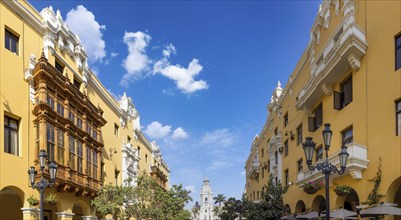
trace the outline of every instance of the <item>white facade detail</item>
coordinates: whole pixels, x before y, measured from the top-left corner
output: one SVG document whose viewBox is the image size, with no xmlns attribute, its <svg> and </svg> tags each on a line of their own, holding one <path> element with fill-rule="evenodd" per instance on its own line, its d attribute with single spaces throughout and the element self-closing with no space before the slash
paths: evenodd
<svg viewBox="0 0 401 220">
<path fill-rule="evenodd" d="M 357 143 L 351 143 L 347 145 L 347 151 L 349 154 L 346 171 L 344 175 L 350 175 L 354 179 L 362 179 L 362 173 L 367 167 L 369 163 L 368 156 L 367 157 L 368 151 L 368 147 L 362 145 Z M 311 171 L 307 169 L 298 174 L 296 184 L 301 187 L 303 186 L 306 181 L 319 180 L 324 179 L 324 175 L 318 170 Z M 329 157 L 329 162 L 338 168 L 340 164 L 338 155 L 342 149 L 339 149 L 331 154 Z M 337 178 L 341 175 L 334 174 L 332 180 Z M 321 164 L 325 159 L 323 158 L 316 162 Z"/>
<path fill-rule="evenodd" d="M 36 60 L 36 56 L 33 54 L 31 54 L 29 62 L 27 67 L 24 73 L 24 80 L 29 83 L 29 96 L 32 103 L 35 104 L 35 89 L 32 72 L 37 62 Z"/>
<path fill-rule="evenodd" d="M 283 152 L 282 137 L 279 131 L 276 135 L 274 135 L 268 143 L 268 153 L 270 157 L 270 168 L 271 174 L 269 174 L 273 177 L 273 181 L 277 181 L 275 183 L 282 182 L 282 154 Z"/>
<path fill-rule="evenodd" d="M 200 206 L 199 215 L 197 219 L 196 217 L 193 219 L 202 220 L 214 220 L 218 218 L 214 215 L 213 209 L 214 205 L 213 198 L 213 192 L 208 178 L 206 177 L 203 182 L 201 189 L 200 196 Z"/>
<path fill-rule="evenodd" d="M 124 143 L 122 147 L 122 176 L 123 180 L 131 179 L 131 183 L 135 183 L 137 174 L 138 172 L 138 166 L 139 158 L 138 153 L 130 143 Z"/>
<path fill-rule="evenodd" d="M 91 72 L 88 65 L 87 60 L 87 53 L 84 47 L 81 43 L 78 36 L 74 34 L 64 22 L 59 10 L 55 13 L 51 6 L 43 9 L 40 13 L 43 19 L 42 25 L 44 34 L 43 41 L 44 39 L 44 52 L 47 59 L 48 59 L 49 52 L 54 55 L 56 45 L 60 51 L 60 52 L 68 54 L 74 61 L 79 71 L 83 71 L 83 82 L 86 89 L 89 82 L 90 77 L 89 76 Z"/>
</svg>

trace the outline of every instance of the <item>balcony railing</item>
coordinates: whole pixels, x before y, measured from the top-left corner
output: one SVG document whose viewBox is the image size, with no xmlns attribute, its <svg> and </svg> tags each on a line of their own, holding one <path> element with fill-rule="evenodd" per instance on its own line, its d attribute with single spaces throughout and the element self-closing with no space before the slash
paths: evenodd
<svg viewBox="0 0 401 220">
<path fill-rule="evenodd" d="M 67 167 L 59 165 L 57 174 L 56 183 L 58 190 L 69 191 L 67 192 L 75 191 L 78 195 L 83 196 L 93 196 L 100 189 L 102 185 L 100 180 L 97 180 L 87 176 L 87 175 L 74 171 Z"/>
<path fill-rule="evenodd" d="M 347 168 L 345 174 L 350 174 L 353 179 L 362 179 L 362 171 L 366 169 L 369 162 L 367 158 L 367 147 L 354 143 L 350 143 L 352 144 L 347 145 L 347 151 L 349 154 L 349 156 L 347 164 Z M 308 170 L 303 171 L 298 174 L 296 184 L 301 187 L 303 186 L 304 182 L 314 180 L 324 179 L 324 176 L 321 171 L 312 171 Z M 329 162 L 333 165 L 339 167 L 339 159 L 338 154 L 340 153 L 340 149 L 332 154 L 329 158 Z M 333 177 L 334 179 L 339 177 L 339 174 L 334 174 Z M 319 163 L 323 162 L 325 159 L 323 158 L 316 162 Z"/>
<path fill-rule="evenodd" d="M 259 174 L 260 168 L 260 162 L 258 161 L 254 161 L 253 160 L 252 165 L 249 169 L 248 173 L 247 174 L 248 177 L 253 176 L 255 176 Z"/>
</svg>

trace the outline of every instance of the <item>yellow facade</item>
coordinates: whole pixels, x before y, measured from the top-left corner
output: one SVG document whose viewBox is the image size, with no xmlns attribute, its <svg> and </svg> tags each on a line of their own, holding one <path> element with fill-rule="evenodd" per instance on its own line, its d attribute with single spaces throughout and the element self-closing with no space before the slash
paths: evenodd
<svg viewBox="0 0 401 220">
<path fill-rule="evenodd" d="M 139 115 L 131 99 L 125 95 L 119 100 L 113 98 L 87 65 L 87 54 L 76 35 L 69 30 L 58 13 L 50 7 L 39 12 L 26 1 L 0 1 L 0 94 L 0 121 L 3 125 L 0 132 L 0 139 L 5 140 L 0 155 L 0 219 L 34 219 L 36 210 L 30 208 L 26 198 L 32 195 L 39 199 L 39 192 L 30 187 L 27 171 L 33 165 L 38 171 L 38 153 L 40 149 L 54 151 L 54 158 L 60 167 L 54 187 L 46 189 L 46 193 L 52 192 L 57 195 L 58 201 L 56 205 L 45 204 L 45 215 L 50 219 L 91 219 L 93 214 L 89 202 L 103 184 L 122 184 L 125 178 L 134 177 L 143 171 L 149 175 L 154 176 L 161 186 L 168 190 L 169 168 L 161 156 L 159 147 L 153 142 L 149 142 L 140 130 Z M 49 131 L 54 132 L 49 137 Z"/>
<path fill-rule="evenodd" d="M 346 173 L 341 176 L 333 174 L 330 178 L 330 209 L 344 207 L 351 210 L 366 200 L 373 187 L 367 180 L 376 176 L 380 156 L 382 160 L 382 180 L 378 193 L 386 196 L 381 201 L 395 203 L 401 208 L 401 135 L 396 133 L 396 103 L 401 99 L 401 71 L 395 67 L 395 41 L 401 31 L 401 1 L 344 1 L 340 0 L 328 1 L 324 0 L 311 30 L 311 40 L 283 89 L 280 85 L 274 90 L 271 101 L 268 105 L 268 117 L 260 134 L 254 139 L 245 167 L 247 175 L 246 180 L 246 197 L 253 201 L 258 200 L 270 174 L 285 185 L 289 184 L 289 190 L 284 196 L 284 202 L 291 213 L 300 213 L 307 210 L 323 211 L 325 196 L 324 188 L 311 195 L 304 192 L 302 187 L 306 181 L 325 180 L 319 171 L 312 172 L 308 171 L 302 146 L 298 138 L 305 142 L 305 137 L 312 137 L 317 147 L 322 145 L 323 123 L 330 123 L 333 134 L 329 156 L 331 162 L 338 166 L 338 155 L 340 148 L 347 140 L 351 142 L 347 144 L 349 156 Z M 335 184 L 348 184 L 353 188 L 352 193 L 346 196 L 337 196 L 333 190 Z M 309 126 L 317 118 L 320 125 L 315 131 L 309 131 Z M 345 90 L 348 80 L 352 80 L 351 92 Z M 342 102 L 338 102 L 334 97 L 342 92 Z M 342 109 L 338 110 L 333 107 L 339 103 Z M 317 108 L 322 105 L 322 118 Z M 316 164 L 316 151 L 312 163 Z M 302 166 L 298 166 L 300 159 Z M 298 132 L 301 127 L 303 132 Z M 349 102 L 350 94 L 352 98 Z"/>
</svg>

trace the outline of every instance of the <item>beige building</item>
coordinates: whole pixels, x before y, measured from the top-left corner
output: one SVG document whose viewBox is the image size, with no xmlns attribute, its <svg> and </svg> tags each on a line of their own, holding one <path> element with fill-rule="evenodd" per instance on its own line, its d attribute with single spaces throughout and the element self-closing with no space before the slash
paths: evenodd
<svg viewBox="0 0 401 220">
<path fill-rule="evenodd" d="M 367 180 L 375 177 L 379 164 L 379 158 L 382 158 L 382 180 L 377 193 L 386 195 L 381 201 L 395 203 L 401 208 L 401 35 L 401 1 L 387 1 L 323 0 L 310 33 L 310 41 L 283 89 L 278 83 L 267 106 L 268 116 L 265 124 L 260 133 L 254 140 L 245 166 L 246 172 L 246 197 L 253 201 L 260 200 L 262 191 L 269 175 L 273 176 L 274 180 L 290 186 L 283 198 L 289 213 L 300 213 L 307 210 L 321 211 L 325 209 L 325 195 L 324 188 L 313 194 L 306 194 L 302 188 L 307 181 L 319 181 L 325 179 L 320 171 L 309 171 L 306 165 L 302 144 L 309 135 L 316 143 L 316 150 L 312 164 L 321 161 L 324 156 L 322 145 L 322 132 L 324 123 L 330 123 L 333 134 L 329 153 L 330 163 L 339 166 L 338 154 L 342 145 L 347 145 L 349 156 L 346 173 L 341 176 L 337 174 L 330 177 L 330 199 L 331 209 L 342 207 L 352 209 L 366 200 L 373 187 Z M 351 193 L 345 196 L 339 196 L 333 191 L 335 184 L 346 184 L 352 187 Z"/>
<path fill-rule="evenodd" d="M 45 193 L 55 193 L 58 199 L 56 205 L 45 204 L 45 216 L 49 219 L 92 219 L 93 214 L 89 203 L 103 184 L 123 184 L 124 179 L 134 178 L 143 171 L 155 178 L 161 187 L 168 189 L 169 168 L 161 155 L 160 149 L 155 142 L 149 142 L 140 131 L 140 117 L 130 97 L 124 95 L 118 100 L 111 96 L 87 64 L 87 54 L 79 39 L 64 22 L 59 12 L 55 12 L 50 6 L 39 12 L 26 1 L 0 1 L 0 8 L 0 50 L 0 120 L 3 125 L 0 132 L 0 139 L 5 140 L 0 155 L 0 219 L 33 219 L 34 209 L 30 208 L 26 199 L 32 195 L 39 199 L 39 192 L 30 187 L 27 171 L 33 165 L 39 170 L 38 154 L 40 150 L 46 150 L 50 159 L 58 164 L 58 171 L 54 187 L 46 189 Z"/>
</svg>

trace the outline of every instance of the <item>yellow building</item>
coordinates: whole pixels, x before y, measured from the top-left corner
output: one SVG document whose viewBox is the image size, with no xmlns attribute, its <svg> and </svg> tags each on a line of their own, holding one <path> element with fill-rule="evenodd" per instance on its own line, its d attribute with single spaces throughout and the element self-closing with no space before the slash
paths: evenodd
<svg viewBox="0 0 401 220">
<path fill-rule="evenodd" d="M 45 216 L 49 219 L 93 219 L 90 201 L 103 184 L 123 184 L 123 180 L 130 177 L 134 178 L 143 171 L 155 178 L 163 188 L 168 189 L 169 168 L 161 156 L 160 150 L 155 142 L 149 142 L 140 132 L 140 118 L 131 99 L 125 95 L 118 100 L 111 96 L 87 64 L 87 54 L 78 37 L 67 27 L 58 11 L 54 12 L 51 6 L 39 12 L 26 1 L 0 1 L 0 36 L 0 65 L 0 122 L 4 124 L 0 133 L 0 139 L 5 140 L 0 155 L 0 219 L 33 219 L 36 210 L 29 207 L 27 199 L 32 195 L 39 199 L 39 192 L 30 187 L 27 171 L 33 165 L 39 170 L 38 154 L 40 150 L 46 150 L 50 159 L 58 164 L 58 171 L 54 187 L 46 189 L 45 193 L 55 193 L 58 199 L 56 205 L 45 204 Z"/>
<path fill-rule="evenodd" d="M 320 8 L 310 32 L 310 41 L 290 76 L 284 88 L 278 84 L 267 106 L 268 116 L 262 131 L 254 140 L 245 166 L 246 172 L 246 197 L 253 201 L 260 200 L 261 193 L 269 175 L 286 185 L 290 184 L 288 192 L 284 196 L 284 202 L 288 211 L 300 213 L 307 210 L 321 211 L 325 209 L 325 195 L 324 188 L 313 194 L 306 194 L 302 188 L 305 182 L 324 180 L 323 174 L 319 171 L 309 171 L 306 165 L 302 144 L 309 135 L 316 143 L 316 150 L 312 163 L 323 159 L 322 139 L 323 123 L 330 123 L 333 134 L 329 154 L 330 162 L 339 166 L 338 154 L 342 145 L 347 145 L 349 156 L 346 173 L 341 176 L 337 174 L 330 176 L 330 209 L 342 207 L 352 209 L 366 200 L 373 187 L 373 183 L 366 181 L 375 177 L 379 164 L 379 158 L 382 158 L 382 180 L 377 193 L 386 195 L 381 201 L 395 203 L 401 208 L 401 34 L 401 1 L 384 1 L 324 0 Z M 333 190 L 336 184 L 347 184 L 352 187 L 351 193 L 346 196 L 337 196 Z"/>
</svg>

